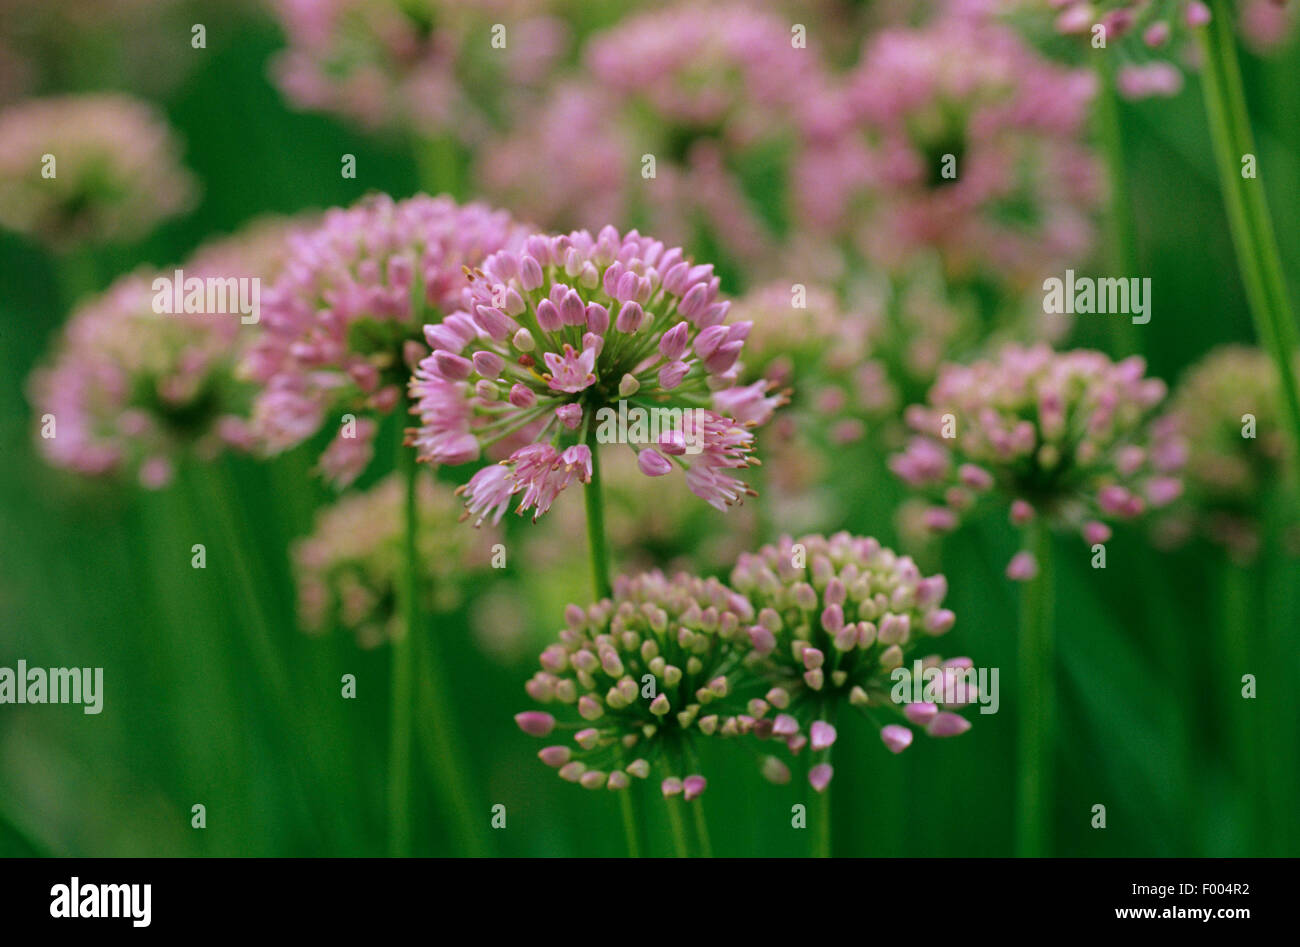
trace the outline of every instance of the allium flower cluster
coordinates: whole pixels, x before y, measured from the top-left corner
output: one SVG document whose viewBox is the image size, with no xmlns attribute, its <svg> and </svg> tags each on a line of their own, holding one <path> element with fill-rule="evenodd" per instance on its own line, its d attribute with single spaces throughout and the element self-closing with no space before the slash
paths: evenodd
<svg viewBox="0 0 1300 947">
<path fill-rule="evenodd" d="M 756 620 L 747 630 L 770 687 L 761 700 L 753 702 L 749 712 L 760 719 L 756 733 L 783 741 L 794 754 L 808 747 L 814 758 L 808 777 L 815 790 L 823 791 L 832 778 L 831 749 L 837 739 L 834 716 L 845 705 L 861 709 L 879 728 L 883 743 L 898 754 L 913 741 L 912 725 L 938 738 L 963 733 L 971 724 L 953 710 L 978 699 L 977 689 L 966 687 L 964 672 L 972 665 L 968 658 L 943 659 L 928 652 L 931 640 L 947 633 L 956 621 L 953 612 L 941 607 L 948 588 L 944 576 L 922 577 L 913 560 L 881 546 L 877 540 L 838 533 L 828 538 L 814 534 L 793 541 L 788 537 L 740 558 L 731 575 L 731 586 L 752 604 Z M 894 671 L 915 668 L 918 661 L 921 669 L 942 676 L 943 687 L 931 689 L 936 701 L 894 701 Z M 774 756 L 764 766 L 765 773 L 781 782 L 789 778 L 788 768 Z"/>
<path fill-rule="evenodd" d="M 324 476 L 344 487 L 363 471 L 371 459 L 378 418 L 389 413 L 401 402 L 409 371 L 421 354 L 421 327 L 464 306 L 466 290 L 465 268 L 478 265 L 488 254 L 518 243 L 523 234 L 506 213 L 478 204 L 458 205 L 449 198 L 420 195 L 398 202 L 379 194 L 346 209 L 330 209 L 316 229 L 292 238 L 283 274 L 263 295 L 262 334 L 245 363 L 245 372 L 262 386 L 254 406 L 252 425 L 262 447 L 273 454 L 297 445 L 321 429 L 329 412 L 338 411 L 340 429 L 320 461 Z"/>
<path fill-rule="evenodd" d="M 478 470 L 465 488 L 468 512 L 479 522 L 488 517 L 497 522 L 514 496 L 519 498 L 519 511 L 541 516 L 565 487 L 590 479 L 594 443 L 616 441 L 636 450 L 640 472 L 654 478 L 682 466 L 690 490 L 720 510 L 741 501 L 750 488 L 733 473 L 751 465 L 752 426 L 766 421 L 779 401 L 762 382 L 737 386 L 738 359 L 750 325 L 725 323 L 730 303 L 719 298 L 719 282 L 710 264 L 693 264 L 681 251 L 633 231 L 623 235 L 608 226 L 593 237 L 588 231 L 528 237 L 521 250 L 495 252 L 471 273 L 468 308 L 424 329 L 433 352 L 420 362 L 409 389 L 422 424 L 407 435 L 423 460 L 441 464 L 468 464 L 487 452 L 504 462 Z M 620 431 L 622 411 L 633 421 Z"/>
<path fill-rule="evenodd" d="M 313 533 L 295 542 L 290 555 L 297 583 L 300 621 L 307 632 L 322 633 L 338 627 L 353 631 L 362 647 L 375 647 L 402 633 L 405 625 L 399 618 L 399 578 L 404 565 L 404 526 L 405 480 L 392 474 L 369 490 L 344 496 L 332 506 L 318 512 Z M 493 545 L 500 540 L 496 532 L 456 529 L 459 505 L 451 489 L 426 476 L 419 479 L 417 490 L 418 529 L 416 535 L 422 572 L 418 592 L 422 609 L 441 614 L 461 604 L 467 583 L 490 566 Z"/>
<path fill-rule="evenodd" d="M 134 472 L 146 487 L 159 488 L 170 482 L 178 457 L 188 451 L 206 460 L 225 446 L 246 451 L 253 443 L 246 419 L 254 392 L 237 378 L 237 361 L 255 336 L 255 326 L 243 324 L 241 311 L 159 313 L 157 278 L 174 279 L 175 272 L 139 271 L 117 280 L 105 293 L 84 302 L 65 327 L 50 365 L 34 373 L 29 390 L 41 427 L 38 445 L 50 463 L 90 476 Z M 287 236 L 304 223 L 301 219 L 270 216 L 257 219 L 234 234 L 205 243 L 180 267 L 186 280 L 273 280 L 282 268 Z M 46 431 L 45 415 L 53 416 L 52 434 Z"/>
<path fill-rule="evenodd" d="M 158 223 L 183 211 L 193 202 L 196 182 L 180 163 L 178 143 L 162 117 L 147 104 L 120 94 L 95 94 L 28 100 L 0 111 L 0 225 L 38 239 L 60 252 L 88 243 L 133 240 L 146 234 Z"/>
<path fill-rule="evenodd" d="M 564 779 L 591 789 L 625 789 L 632 779 L 658 774 L 664 796 L 683 795 L 688 802 L 705 790 L 706 779 L 695 770 L 697 760 L 693 742 L 698 736 L 744 734 L 756 725 L 736 687 L 750 645 L 746 627 L 754 615 L 747 601 L 715 580 L 653 572 L 616 579 L 613 596 L 584 609 L 570 604 L 558 642 L 542 651 L 539 670 L 525 687 L 532 699 L 555 708 L 563 723 L 548 711 L 526 711 L 515 716 L 522 731 L 542 738 L 559 729 L 565 740 L 540 750 L 539 757 Z"/>
<path fill-rule="evenodd" d="M 870 356 L 868 337 L 872 325 L 864 314 L 844 311 L 833 294 L 821 288 L 784 281 L 760 287 L 735 302 L 732 315 L 753 324 L 746 343 L 742 379 L 748 381 L 764 380 L 774 389 L 788 389 L 792 406 L 781 412 L 773 427 L 776 440 L 793 436 L 811 420 L 818 423 L 832 443 L 843 444 L 859 440 L 864 432 L 863 418 L 876 421 L 898 410 L 897 397 L 890 385 L 886 368 Z"/>
<path fill-rule="evenodd" d="M 1258 349 L 1236 345 L 1217 348 L 1188 370 L 1173 395 L 1167 420 L 1185 442 L 1187 454 L 1183 477 L 1186 488 L 1185 500 L 1160 527 L 1165 539 L 1174 539 L 1193 531 L 1203 533 L 1243 559 L 1251 558 L 1259 546 L 1259 521 L 1263 505 L 1286 477 L 1288 464 L 1278 374 L 1271 357 Z"/>
<path fill-rule="evenodd" d="M 272 64 L 272 74 L 284 94 L 298 108 L 338 113 L 365 128 L 400 128 L 422 134 L 443 131 L 465 137 L 477 134 L 487 119 L 486 102 L 476 101 L 487 90 L 534 84 L 546 76 L 567 45 L 566 31 L 561 21 L 545 15 L 546 0 L 485 0 L 472 4 L 443 0 L 279 0 L 273 5 L 290 45 Z M 499 24 L 506 32 L 498 34 L 505 43 L 495 46 L 493 31 Z"/>
<path fill-rule="evenodd" d="M 1145 362 L 1136 356 L 1114 364 L 1102 353 L 1078 349 L 1058 354 L 1043 344 L 1029 348 L 1007 344 L 996 357 L 964 365 L 944 365 L 925 405 L 913 405 L 906 413 L 907 424 L 917 433 L 904 450 L 890 459 L 890 468 L 910 485 L 933 495 L 940 502 L 926 512 L 926 522 L 933 531 L 950 531 L 983 496 L 991 494 L 1010 504 L 1011 522 L 1020 526 L 1041 515 L 1054 525 L 1079 531 L 1088 543 L 1106 542 L 1111 533 L 1104 521 L 1132 519 L 1152 507 L 1165 507 L 1179 496 L 1183 485 L 1178 476 L 1186 451 L 1170 424 L 1152 418 L 1167 389 L 1161 380 L 1145 377 Z M 1024 580 L 1037 573 L 1031 553 L 1020 553 L 1009 568 L 1009 577 Z"/>
<path fill-rule="evenodd" d="M 736 261 L 749 264 L 775 254 L 783 225 L 758 211 L 761 204 L 782 203 L 785 195 L 773 193 L 773 180 L 783 179 L 791 152 L 799 147 L 798 115 L 826 84 L 816 52 L 793 45 L 790 22 L 744 4 L 684 3 L 635 15 L 591 39 L 585 59 L 590 79 L 565 85 L 515 132 L 487 148 L 482 167 L 484 187 L 524 215 L 553 227 L 597 227 L 609 220 L 633 220 L 668 241 L 690 246 L 705 232 Z"/>
<path fill-rule="evenodd" d="M 889 29 L 873 36 L 860 64 L 829 103 L 808 113 L 809 142 L 795 173 L 804 224 L 817 234 L 844 239 L 862 255 L 899 269 L 928 253 L 937 253 L 951 276 L 1023 285 L 1063 263 L 1075 263 L 1089 252 L 1093 238 L 1092 217 L 1102 199 L 1098 163 L 1084 145 L 1088 107 L 1096 85 L 1091 73 L 1058 67 L 1039 57 L 1012 32 L 995 23 L 948 16 L 922 29 Z"/>
<path fill-rule="evenodd" d="M 249 397 L 233 377 L 240 325 L 238 314 L 160 314 L 154 311 L 153 272 L 141 271 L 120 278 L 102 294 L 86 301 L 71 315 L 51 364 L 32 375 L 29 393 L 40 424 L 38 446 L 50 463 L 91 477 L 133 471 L 146 488 L 161 488 L 171 481 L 179 454 L 189 451 L 208 459 L 224 446 L 248 447 L 248 433 L 242 417 Z"/>
</svg>

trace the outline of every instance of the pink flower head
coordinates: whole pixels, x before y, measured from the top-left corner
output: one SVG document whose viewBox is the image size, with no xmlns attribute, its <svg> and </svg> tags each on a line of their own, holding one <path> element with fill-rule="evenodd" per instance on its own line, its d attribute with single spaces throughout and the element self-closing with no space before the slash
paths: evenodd
<svg viewBox="0 0 1300 947">
<path fill-rule="evenodd" d="M 700 233 L 710 233 L 731 259 L 754 265 L 782 253 L 780 234 L 753 199 L 753 182 L 736 166 L 753 153 L 784 154 L 801 146 L 800 117 L 828 83 L 816 48 L 793 48 L 789 22 L 771 12 L 738 2 L 706 3 L 699 0 L 636 13 L 593 35 L 585 47 L 585 78 L 560 85 L 508 134 L 488 143 L 480 168 L 485 191 L 525 216 L 551 228 L 598 227 L 608 220 L 645 219 L 647 228 L 669 242 L 696 247 Z M 653 175 L 628 174 L 649 154 L 654 156 Z"/>
<path fill-rule="evenodd" d="M 343 628 L 354 633 L 361 647 L 374 647 L 391 640 L 401 626 L 396 613 L 400 576 L 406 484 L 394 473 L 365 491 L 349 493 L 317 513 L 312 533 L 293 543 L 291 561 L 298 591 L 299 619 L 304 630 L 317 635 Z M 501 538 L 496 530 L 473 531 L 455 528 L 461 507 L 451 489 L 430 477 L 420 477 L 417 496 L 419 553 L 423 567 L 418 593 L 422 608 L 443 614 L 458 607 L 471 583 L 490 567 L 493 546 Z M 541 729 L 541 716 L 517 721 L 526 733 Z"/>
<path fill-rule="evenodd" d="M 1104 520 L 1131 519 L 1156 506 L 1171 503 L 1181 491 L 1178 478 L 1183 459 L 1177 432 L 1153 416 L 1166 392 L 1163 382 L 1145 376 L 1145 363 L 1137 357 L 1115 363 L 1099 352 L 1079 350 L 1058 353 L 1043 345 L 1028 348 L 1008 344 L 996 357 L 967 365 L 945 364 L 924 406 L 911 406 L 905 417 L 917 435 L 903 452 L 890 459 L 890 467 L 912 486 L 943 501 L 955 519 L 965 515 L 979 497 L 995 496 L 1008 505 L 1011 521 L 1018 527 L 1037 517 L 1095 538 Z M 1007 571 L 1012 578 L 1029 578 L 1023 558 Z M 963 487 L 954 505 L 952 487 Z M 971 467 L 984 473 L 971 477 Z"/>
<path fill-rule="evenodd" d="M 912 560 L 880 545 L 877 540 L 840 533 L 830 536 L 783 537 L 779 542 L 741 556 L 731 574 L 731 586 L 751 603 L 755 616 L 750 638 L 771 638 L 770 647 L 756 647 L 750 660 L 754 670 L 782 684 L 768 693 L 768 704 L 780 708 L 767 735 L 785 742 L 793 753 L 806 743 L 826 766 L 838 735 L 835 727 L 821 716 L 826 706 L 857 707 L 874 720 L 881 716 L 871 710 L 892 706 L 897 696 L 892 673 L 901 668 L 940 669 L 941 658 L 927 652 L 932 641 L 948 632 L 956 621 L 951 611 L 941 607 L 948 585 L 942 576 L 923 577 Z M 899 723 L 883 727 L 881 738 L 895 753 L 910 744 L 913 730 Z M 919 704 L 908 690 L 896 707 L 916 727 L 930 722 L 914 713 Z"/>
<path fill-rule="evenodd" d="M 466 489 L 472 515 L 499 517 L 510 497 L 521 495 L 519 510 L 545 514 L 556 494 L 574 481 L 587 482 L 591 470 L 590 443 L 625 443 L 637 453 L 643 474 L 660 477 L 680 465 L 691 491 L 721 510 L 740 501 L 750 489 L 734 472 L 749 467 L 753 444 L 752 426 L 766 422 L 781 398 L 766 396 L 764 386 L 738 386 L 739 356 L 750 325 L 726 322 L 730 302 L 721 299 L 712 266 L 693 264 L 682 252 L 632 231 L 623 235 L 609 226 L 593 237 L 588 231 L 528 237 L 520 247 L 491 254 L 471 273 L 463 308 L 425 331 L 433 352 L 420 362 L 409 385 L 421 422 L 411 438 L 422 460 L 447 464 L 474 461 L 484 453 L 503 459 L 506 473 L 477 472 Z"/>
<path fill-rule="evenodd" d="M 949 16 L 918 29 L 893 28 L 872 35 L 838 102 L 838 117 L 817 131 L 818 147 L 807 149 L 795 171 L 795 188 L 812 231 L 853 241 L 864 256 L 901 270 L 928 253 L 936 253 L 953 278 L 982 276 L 1017 286 L 1086 255 L 1093 241 L 1092 217 L 1103 199 L 1098 166 L 1086 145 L 1088 105 L 1096 87 L 1089 71 L 1064 69 L 1045 60 L 993 17 L 967 18 Z"/>
<path fill-rule="evenodd" d="M 317 228 L 293 237 L 282 275 L 263 295 L 262 335 L 245 360 L 245 372 L 263 387 L 253 408 L 252 429 L 266 451 L 276 453 L 298 444 L 316 432 L 333 414 L 342 429 L 349 424 L 348 416 L 382 417 L 396 409 L 426 323 L 435 323 L 427 332 L 453 338 L 466 327 L 447 316 L 463 307 L 467 293 L 464 268 L 478 264 L 489 253 L 517 244 L 523 235 L 506 214 L 479 204 L 460 206 L 449 198 L 420 195 L 398 202 L 380 194 L 345 209 L 329 210 Z M 349 447 L 348 475 L 360 473 L 370 441 L 348 427 L 339 434 L 365 443 Z"/>
<path fill-rule="evenodd" d="M 124 95 L 109 93 L 26 100 L 0 111 L 0 225 L 34 237 L 60 252 L 85 244 L 140 239 L 162 221 L 188 209 L 194 201 L 197 184 L 179 161 L 180 146 L 161 115 L 147 104 Z M 43 174 L 47 155 L 54 155 L 53 174 Z"/>
<path fill-rule="evenodd" d="M 707 781 L 699 774 L 682 775 L 676 768 L 677 752 L 665 753 L 663 747 L 679 748 L 707 736 L 737 736 L 751 732 L 757 723 L 742 700 L 732 694 L 733 684 L 743 673 L 739 664 L 750 648 L 746 628 L 754 616 L 748 601 L 716 580 L 653 572 L 615 579 L 613 596 L 585 608 L 570 605 L 557 641 L 542 653 L 539 670 L 526 685 L 527 694 L 563 718 L 577 715 L 583 722 L 562 754 L 551 748 L 548 764 L 559 762 L 577 782 L 589 772 L 621 772 L 638 779 L 650 778 L 653 760 L 665 795 L 683 794 L 688 802 L 703 793 Z M 524 731 L 545 737 L 555 722 L 551 714 L 533 711 L 516 717 Z M 626 788 L 623 778 L 598 783 L 612 789 Z M 647 680 L 653 680 L 653 697 L 646 696 Z"/>
<path fill-rule="evenodd" d="M 1266 352 L 1252 347 L 1233 345 L 1215 349 L 1187 370 L 1172 396 L 1170 412 L 1156 423 L 1165 436 L 1165 443 L 1151 458 L 1156 471 L 1139 489 L 1155 508 L 1157 538 L 1168 546 L 1197 533 L 1224 547 L 1238 560 L 1249 561 L 1258 550 L 1265 499 L 1289 476 L 1290 461 L 1284 434 L 1282 390 L 1275 362 Z M 1183 490 L 1168 475 L 1181 469 Z"/>
<path fill-rule="evenodd" d="M 296 224 L 291 220 L 267 217 L 232 235 L 206 244 L 177 268 L 159 272 L 141 270 L 117 279 L 104 293 L 84 301 L 73 313 L 61 335 L 52 362 L 33 374 L 28 390 L 40 424 L 38 447 L 51 463 L 89 476 L 134 472 L 143 486 L 155 490 L 168 484 L 182 454 L 208 461 L 224 448 L 247 451 L 253 443 L 245 420 L 254 390 L 237 377 L 237 361 L 258 330 L 228 297 L 223 307 L 203 289 L 205 280 L 272 280 L 283 264 L 282 244 Z M 286 425 L 301 423 L 291 406 L 284 415 Z M 182 277 L 178 300 L 175 281 L 178 268 Z"/>
<path fill-rule="evenodd" d="M 271 76 L 291 105 L 299 109 L 335 113 L 368 130 L 380 129 L 410 131 L 428 137 L 441 132 L 468 139 L 482 133 L 490 111 L 506 105 L 490 92 L 505 89 L 531 90 L 551 73 L 567 42 L 564 23 L 552 17 L 535 15 L 542 5 L 524 0 L 497 0 L 476 4 L 439 0 L 276 0 L 271 5 L 289 44 L 271 63 Z M 509 41 L 501 48 L 489 48 L 485 39 L 494 24 L 502 19 L 509 24 Z"/>
</svg>

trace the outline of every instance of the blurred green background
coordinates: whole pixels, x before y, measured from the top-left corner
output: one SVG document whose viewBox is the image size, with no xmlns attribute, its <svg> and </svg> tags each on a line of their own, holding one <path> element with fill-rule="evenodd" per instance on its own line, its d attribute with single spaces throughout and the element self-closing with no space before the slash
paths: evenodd
<svg viewBox="0 0 1300 947">
<path fill-rule="evenodd" d="M 103 666 L 105 710 L 90 717 L 74 706 L 0 706 L 0 855 L 382 855 L 389 651 L 362 651 L 346 633 L 313 639 L 297 631 L 287 549 L 331 495 L 308 471 L 322 445 L 310 444 L 267 465 L 236 457 L 188 470 L 163 492 L 86 482 L 52 469 L 36 456 L 25 380 L 67 316 L 55 259 L 12 234 L 0 234 L 0 558 L 0 665 Z M 1055 851 L 1064 855 L 1300 855 L 1295 804 L 1300 795 L 1300 565 L 1270 545 L 1255 567 L 1235 574 L 1217 549 L 1196 544 L 1175 554 L 1155 553 L 1138 527 L 1118 530 L 1104 571 L 1091 569 L 1082 543 L 1059 538 L 1057 611 L 1061 688 Z M 203 241 L 262 214 L 348 204 L 371 189 L 402 197 L 417 191 L 417 168 L 404 148 L 322 116 L 289 111 L 266 77 L 266 60 L 282 43 L 275 26 L 255 15 L 213 13 L 207 44 L 176 82 L 152 95 L 186 145 L 185 160 L 204 186 L 198 209 L 139 243 L 92 252 L 82 274 L 89 292 L 140 262 L 171 265 Z M 1016 590 L 1001 575 L 1016 540 L 1000 518 L 963 528 L 925 566 L 946 572 L 958 621 L 949 650 L 1002 670 L 1002 708 L 955 741 L 922 741 L 896 758 L 865 725 L 842 732 L 834 791 L 836 855 L 1009 855 L 1012 823 Z M 588 573 L 535 576 L 516 558 L 506 576 L 484 579 L 464 609 L 429 623 L 442 644 L 487 851 L 510 856 L 622 854 L 616 799 L 563 783 L 534 758 L 538 743 L 518 731 L 511 716 L 529 704 L 522 687 L 566 600 L 588 597 Z M 1154 374 L 1169 380 L 1213 345 L 1252 337 L 1217 186 L 1199 90 L 1193 77 L 1178 98 L 1122 108 L 1142 272 L 1153 278 L 1154 318 L 1137 335 Z M 711 747 L 705 805 L 717 855 L 797 855 L 808 850 L 804 834 L 790 827 L 790 806 L 804 800 L 804 788 L 763 783 L 743 749 Z M 1300 253 L 1300 60 L 1293 50 L 1272 60 L 1245 59 L 1260 159 L 1296 299 Z M 1240 686 L 1222 672 L 1215 642 L 1233 594 L 1259 622 L 1259 697 L 1245 713 L 1267 749 L 1262 780 L 1246 780 L 1231 764 L 1240 726 L 1222 718 L 1223 692 Z M 896 542 L 893 512 L 904 493 L 876 456 L 848 451 L 834 473 L 842 501 L 826 529 L 847 528 Z M 451 854 L 454 839 L 421 756 L 416 760 L 415 853 Z M 519 627 L 502 630 L 508 649 L 486 647 L 469 629 L 474 599 L 501 582 L 518 599 Z M 99 69 L 72 63 L 50 91 L 102 88 Z M 272 638 L 260 641 L 250 631 L 250 608 L 266 608 Z M 250 602 L 235 562 L 246 556 L 261 605 Z M 1103 326 L 1082 325 L 1076 343 L 1105 345 Z M 208 569 L 190 569 L 190 546 L 207 545 Z M 357 675 L 358 699 L 340 699 L 340 677 Z M 339 177 L 342 153 L 357 155 L 357 179 Z M 700 505 L 704 529 L 727 529 L 726 521 Z M 507 829 L 488 827 L 496 803 L 507 806 Z M 190 828 L 191 806 L 206 806 L 207 828 Z M 1089 827 L 1095 804 L 1107 807 L 1107 829 Z M 383 450 L 365 486 L 392 468 Z"/>
</svg>

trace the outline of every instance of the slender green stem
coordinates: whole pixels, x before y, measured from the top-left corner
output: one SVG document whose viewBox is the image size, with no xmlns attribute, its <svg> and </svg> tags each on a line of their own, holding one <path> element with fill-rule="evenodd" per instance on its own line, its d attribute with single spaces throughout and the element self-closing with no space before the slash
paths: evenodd
<svg viewBox="0 0 1300 947">
<path fill-rule="evenodd" d="M 620 801 L 620 805 L 624 834 L 629 858 L 641 858 L 641 850 L 638 825 L 635 813 L 635 806 L 632 796 L 632 787 L 630 786 L 618 793 Z"/>
<path fill-rule="evenodd" d="M 585 441 L 591 452 L 591 478 L 584 491 L 590 556 L 594 587 L 597 598 L 609 597 L 612 593 L 612 583 L 610 577 L 609 554 L 604 521 L 604 509 L 598 445 L 596 438 L 596 428 L 593 424 L 588 431 Z"/>
<path fill-rule="evenodd" d="M 1273 357 L 1281 380 L 1284 406 L 1291 435 L 1292 473 L 1300 472 L 1300 391 L 1296 379 L 1297 329 L 1289 298 L 1276 239 L 1261 178 L 1244 178 L 1242 162 L 1247 154 L 1259 158 L 1251 129 L 1233 33 L 1233 10 L 1224 0 L 1211 0 L 1212 21 L 1201 30 L 1204 98 L 1229 221 L 1240 271 L 1258 335 Z"/>
<path fill-rule="evenodd" d="M 1113 57 L 1103 54 L 1099 58 L 1098 71 L 1100 86 L 1096 110 L 1097 129 L 1106 163 L 1110 188 L 1107 214 L 1109 229 L 1108 239 L 1110 246 L 1109 263 L 1117 277 L 1136 276 L 1137 268 L 1133 215 L 1134 211 L 1124 155 L 1120 103 L 1115 81 Z M 1114 316 L 1111 325 L 1118 355 L 1130 355 L 1139 348 L 1134 325 L 1129 318 L 1121 314 Z"/>
<path fill-rule="evenodd" d="M 405 857 L 411 854 L 410 798 L 413 691 L 414 677 L 414 647 L 416 636 L 422 632 L 418 596 L 419 567 L 416 541 L 418 525 L 418 470 L 414 453 L 399 441 L 397 465 L 407 483 L 404 505 L 403 562 L 398 585 L 398 595 L 402 624 L 398 635 L 392 646 L 392 672 L 388 777 L 389 855 L 395 857 Z"/>
<path fill-rule="evenodd" d="M 1018 794 L 1016 816 L 1015 853 L 1021 857 L 1042 857 L 1050 848 L 1049 810 L 1052 788 L 1053 723 L 1055 692 L 1055 669 L 1053 651 L 1053 587 L 1051 537 L 1046 523 L 1040 519 L 1031 525 L 1031 549 L 1038 563 L 1038 576 L 1023 585 L 1018 648 L 1020 706 L 1018 710 Z"/>
<path fill-rule="evenodd" d="M 591 453 L 591 478 L 584 491 L 590 559 L 595 594 L 597 598 L 606 598 L 612 595 L 608 547 L 604 522 L 604 507 L 599 458 L 599 444 L 596 437 L 596 428 L 593 424 L 588 430 L 584 441 Z M 619 794 L 622 818 L 629 857 L 640 858 L 642 850 L 639 836 L 640 828 L 632 786 Z"/>
<path fill-rule="evenodd" d="M 1223 718 L 1227 725 L 1226 742 L 1245 817 L 1244 847 L 1230 855 L 1262 857 L 1263 834 L 1260 815 L 1263 796 L 1263 776 L 1261 735 L 1255 712 L 1255 702 L 1242 696 L 1242 676 L 1248 673 L 1259 673 L 1253 668 L 1252 654 L 1256 652 L 1255 638 L 1262 617 L 1253 596 L 1253 577 L 1249 568 L 1229 561 L 1222 569 L 1221 614 L 1218 623 L 1221 669 L 1216 690 L 1221 695 Z"/>
<path fill-rule="evenodd" d="M 674 843 L 675 856 L 679 858 L 688 858 L 690 854 L 685 825 L 680 806 L 686 805 L 679 796 L 673 796 L 665 800 Z"/>
<path fill-rule="evenodd" d="M 713 858 L 711 839 L 704 811 L 702 798 L 697 798 L 688 805 L 692 809 L 698 851 L 701 857 L 708 858 Z"/>
<path fill-rule="evenodd" d="M 810 803 L 810 814 L 814 824 L 811 856 L 817 858 L 829 858 L 831 854 L 831 823 L 832 819 L 831 796 L 832 787 L 828 784 L 822 792 L 813 791 Z"/>
</svg>

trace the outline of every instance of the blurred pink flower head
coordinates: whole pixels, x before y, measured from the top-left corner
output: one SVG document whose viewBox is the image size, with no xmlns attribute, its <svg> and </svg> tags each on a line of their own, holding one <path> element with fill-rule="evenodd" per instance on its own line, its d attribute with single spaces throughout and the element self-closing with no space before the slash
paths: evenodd
<svg viewBox="0 0 1300 947">
<path fill-rule="evenodd" d="M 586 51 L 587 76 L 560 87 L 509 134 L 488 144 L 480 171 L 487 192 L 517 209 L 520 215 L 552 227 L 598 227 L 610 220 L 637 220 L 669 242 L 693 247 L 701 234 L 709 234 L 731 259 L 748 264 L 775 256 L 780 245 L 778 229 L 758 208 L 773 201 L 772 169 L 783 167 L 799 144 L 798 115 L 827 83 L 816 50 L 794 46 L 790 23 L 772 13 L 741 4 L 683 3 L 636 14 L 591 38 Z M 768 169 L 761 177 L 752 173 L 757 163 Z"/>
<path fill-rule="evenodd" d="M 365 492 L 349 494 L 317 513 L 312 534 L 295 541 L 290 554 L 297 586 L 299 618 L 305 631 L 322 634 L 339 627 L 354 632 L 362 647 L 372 647 L 392 639 L 403 627 L 397 616 L 399 577 L 404 564 L 404 506 L 407 487 L 401 478 L 393 474 Z M 418 592 L 422 608 L 443 614 L 459 606 L 473 576 L 489 569 L 492 545 L 500 540 L 494 530 L 473 531 L 454 528 L 461 508 L 451 489 L 426 476 L 419 478 L 417 500 L 419 523 L 416 533 L 421 569 Z"/>
<path fill-rule="evenodd" d="M 150 105 L 121 94 L 105 93 L 27 100 L 0 111 L 0 224 L 64 252 L 79 245 L 140 239 L 162 221 L 188 209 L 195 200 L 196 182 L 179 160 L 180 146 L 166 122 Z"/>
<path fill-rule="evenodd" d="M 1266 352 L 1251 347 L 1234 345 L 1215 349 L 1186 371 L 1171 399 L 1169 414 L 1160 420 L 1176 437 L 1187 458 L 1182 474 L 1187 491 L 1156 525 L 1156 538 L 1168 544 L 1198 533 L 1227 548 L 1234 556 L 1247 561 L 1259 550 L 1262 510 L 1286 479 L 1289 463 L 1282 423 L 1283 401 L 1275 364 Z"/>
<path fill-rule="evenodd" d="M 359 414 L 375 418 L 391 413 L 402 400 L 403 388 L 419 350 L 423 326 L 463 307 L 467 297 L 466 268 L 478 265 L 488 254 L 519 243 L 524 233 L 507 214 L 480 204 L 458 205 L 449 198 L 420 195 L 399 202 L 377 194 L 347 208 L 330 209 L 315 229 L 291 237 L 283 274 L 263 296 L 262 334 L 245 360 L 244 371 L 261 386 L 252 414 L 253 430 L 263 448 L 273 454 L 301 443 L 325 425 L 327 412 L 338 411 L 340 432 L 324 459 L 324 473 L 341 487 L 352 481 L 369 463 L 375 425 L 354 423 Z"/>
<path fill-rule="evenodd" d="M 803 217 L 811 232 L 848 239 L 868 258 L 899 269 L 930 252 L 938 255 L 950 277 L 987 277 L 997 283 L 1023 286 L 1044 270 L 1085 257 L 1093 244 L 1093 216 L 1102 198 L 1098 165 L 1084 144 L 1087 110 L 1096 85 L 1090 72 L 1066 69 L 1043 60 L 1010 31 L 992 21 L 942 18 L 922 29 L 888 29 L 870 37 L 860 62 L 826 108 L 794 173 Z"/>
<path fill-rule="evenodd" d="M 463 138 L 476 138 L 489 121 L 489 113 L 502 103 L 490 100 L 504 91 L 534 85 L 547 77 L 568 43 L 563 21 L 546 15 L 547 0 L 482 0 L 473 4 L 448 0 L 275 0 L 273 6 L 289 45 L 272 63 L 272 76 L 289 102 L 300 109 L 334 112 L 367 129 L 399 129 L 425 136 L 444 132 Z"/>
<path fill-rule="evenodd" d="M 931 529 L 950 530 L 983 496 L 996 495 L 1009 509 L 1013 524 L 1022 525 L 1037 516 L 1047 516 L 1052 524 L 1092 535 L 1095 521 L 1130 519 L 1174 501 L 1182 487 L 1179 474 L 1186 456 L 1175 433 L 1153 417 L 1167 390 L 1162 380 L 1145 377 L 1145 362 L 1137 356 L 1115 363 L 1098 351 L 1078 350 L 1056 353 L 1044 344 L 1028 348 L 1008 344 L 992 359 L 944 365 L 925 405 L 913 405 L 906 413 L 907 424 L 917 433 L 905 449 L 890 459 L 890 467 L 905 483 L 939 500 L 930 517 Z"/>
</svg>

